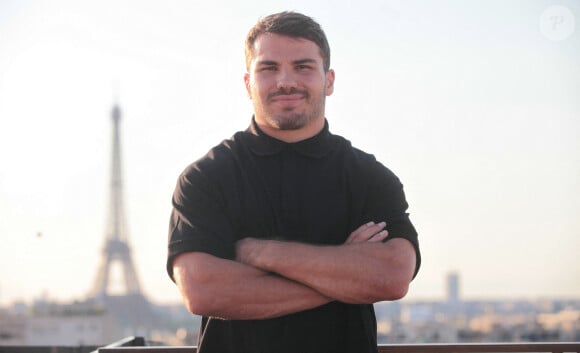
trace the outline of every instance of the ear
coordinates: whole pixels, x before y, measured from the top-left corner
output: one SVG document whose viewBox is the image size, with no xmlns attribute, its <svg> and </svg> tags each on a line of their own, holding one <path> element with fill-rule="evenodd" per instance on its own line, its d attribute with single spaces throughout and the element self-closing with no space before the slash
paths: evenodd
<svg viewBox="0 0 580 353">
<path fill-rule="evenodd" d="M 335 74 L 334 70 L 330 69 L 326 72 L 325 76 L 326 86 L 326 96 L 330 96 L 333 92 L 334 88 Z"/>
<path fill-rule="evenodd" d="M 244 76 L 244 81 L 247 93 L 249 98 L 252 99 L 251 89 L 250 84 L 250 75 L 247 73 L 245 73 Z"/>
</svg>

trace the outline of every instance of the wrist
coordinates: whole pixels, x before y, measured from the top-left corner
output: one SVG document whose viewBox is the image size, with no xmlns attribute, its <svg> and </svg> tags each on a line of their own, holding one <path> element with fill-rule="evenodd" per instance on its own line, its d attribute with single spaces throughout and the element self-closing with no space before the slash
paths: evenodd
<svg viewBox="0 0 580 353">
<path fill-rule="evenodd" d="M 236 242 L 236 260 L 239 262 L 256 267 L 261 252 L 264 245 L 264 240 L 253 238 L 244 238 Z"/>
</svg>

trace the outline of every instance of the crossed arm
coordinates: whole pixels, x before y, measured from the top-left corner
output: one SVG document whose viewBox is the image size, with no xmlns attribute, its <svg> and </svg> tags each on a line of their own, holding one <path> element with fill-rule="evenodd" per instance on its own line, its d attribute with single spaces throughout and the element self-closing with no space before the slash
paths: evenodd
<svg viewBox="0 0 580 353">
<path fill-rule="evenodd" d="M 183 253 L 174 260 L 174 277 L 188 310 L 195 314 L 232 319 L 265 319 L 284 315 L 313 308 L 335 300 L 351 303 L 372 303 L 383 300 L 394 300 L 403 297 L 406 293 L 415 269 L 415 249 L 408 240 L 396 238 L 382 243 L 387 235 L 384 223 L 368 223 L 360 227 L 352 233 L 344 244 L 336 246 L 318 246 L 299 243 L 247 238 L 237 241 L 237 261 L 223 259 L 199 252 Z"/>
</svg>

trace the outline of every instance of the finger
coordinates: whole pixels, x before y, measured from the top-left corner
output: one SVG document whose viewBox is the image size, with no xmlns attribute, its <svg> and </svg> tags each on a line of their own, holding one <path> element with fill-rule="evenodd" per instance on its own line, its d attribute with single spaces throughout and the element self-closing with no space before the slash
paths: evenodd
<svg viewBox="0 0 580 353">
<path fill-rule="evenodd" d="M 388 237 L 388 231 L 386 230 L 384 230 L 376 234 L 369 239 L 368 238 L 368 242 L 381 242 Z"/>
<path fill-rule="evenodd" d="M 386 224 L 385 222 L 381 222 L 376 224 L 372 221 L 361 226 L 350 235 L 347 239 L 345 243 L 350 243 L 363 242 L 367 241 L 385 228 Z"/>
<path fill-rule="evenodd" d="M 359 234 L 358 240 L 363 241 L 369 241 L 375 237 L 380 234 L 379 238 L 386 236 L 389 233 L 383 234 L 380 233 L 384 231 L 385 231 L 386 224 L 385 222 L 381 222 L 372 226 L 368 227 L 368 229 L 360 235 Z"/>
<path fill-rule="evenodd" d="M 345 242 L 345 243 L 349 243 L 356 242 L 356 241 L 359 237 L 363 236 L 364 232 L 366 231 L 376 223 L 372 222 L 369 222 L 367 223 L 362 225 L 352 232 L 349 236 Z"/>
</svg>

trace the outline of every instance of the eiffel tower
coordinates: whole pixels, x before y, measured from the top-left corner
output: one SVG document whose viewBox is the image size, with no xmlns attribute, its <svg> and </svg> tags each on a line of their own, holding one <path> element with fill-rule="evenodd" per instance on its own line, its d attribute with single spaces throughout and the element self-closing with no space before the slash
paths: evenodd
<svg viewBox="0 0 580 353">
<path fill-rule="evenodd" d="M 89 299 L 94 299 L 100 303 L 117 318 L 121 326 L 126 329 L 147 329 L 154 322 L 154 317 L 150 303 L 142 292 L 138 277 L 131 254 L 131 250 L 128 241 L 123 195 L 123 187 L 120 138 L 120 128 L 121 112 L 119 105 L 114 104 L 111 114 L 113 125 L 111 177 L 110 184 L 110 201 L 106 232 L 105 244 L 102 251 L 101 263 L 92 289 L 89 295 Z M 121 293 L 112 291 L 114 283 L 113 273 L 114 265 L 120 266 L 122 271 L 124 289 Z"/>
</svg>

